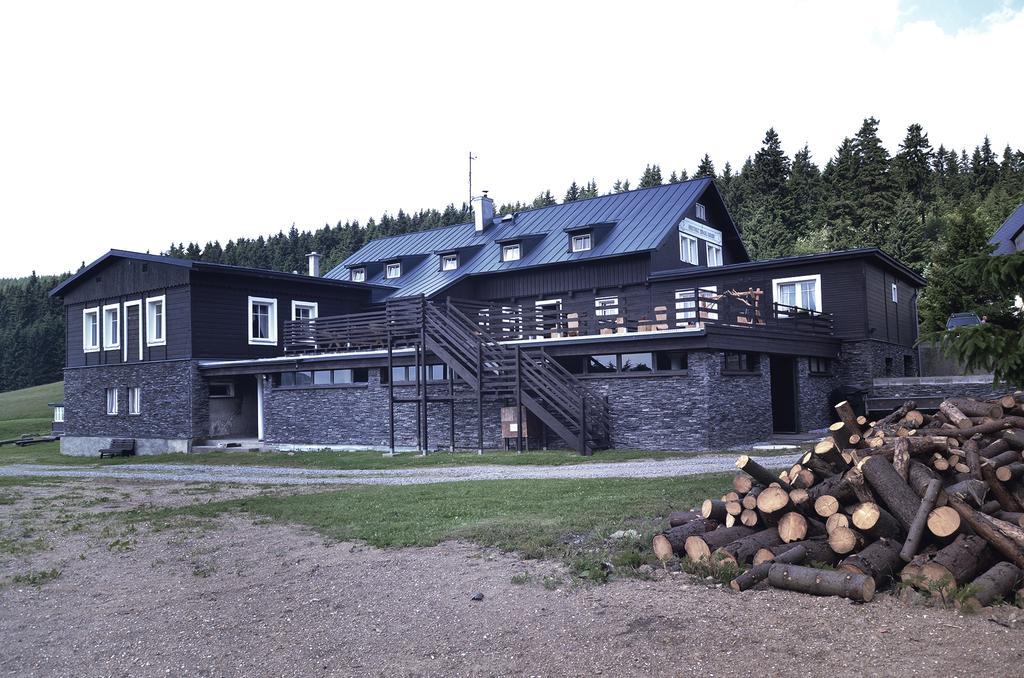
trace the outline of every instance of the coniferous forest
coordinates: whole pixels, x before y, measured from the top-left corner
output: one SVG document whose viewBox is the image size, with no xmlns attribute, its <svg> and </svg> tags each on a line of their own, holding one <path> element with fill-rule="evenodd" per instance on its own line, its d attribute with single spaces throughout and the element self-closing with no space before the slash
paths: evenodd
<svg viewBox="0 0 1024 678">
<path fill-rule="evenodd" d="M 876 245 L 925 275 L 929 283 L 919 302 L 923 332 L 940 330 L 950 312 L 977 310 L 985 313 L 1005 300 L 956 265 L 971 256 L 988 252 L 987 239 L 1024 198 L 1024 151 L 1010 148 L 994 149 L 986 136 L 971 151 L 934 145 L 922 125 L 910 124 L 895 154 L 889 152 L 878 137 L 879 121 L 868 117 L 854 134 L 842 140 L 830 158 L 815 158 L 805 145 L 790 158 L 774 128 L 767 131 L 758 149 L 737 168 L 704 155 L 693 170 L 647 165 L 636 182 L 625 177 L 604 188 L 591 179 L 573 180 L 564 191 L 544 190 L 531 201 L 500 204 L 501 215 L 611 193 L 713 176 L 753 258 L 759 259 Z M 353 221 L 309 230 L 291 229 L 266 238 L 239 237 L 224 244 L 217 242 L 172 244 L 166 253 L 181 258 L 288 271 L 304 271 L 306 252 L 322 252 L 325 271 L 372 239 L 471 221 L 470 206 L 449 204 L 446 208 L 384 214 L 363 224 Z M 46 298 L 46 291 L 62 277 L 33 277 L 0 281 L 0 311 L 5 319 L 0 329 L 0 391 L 59 380 L 63 363 L 63 322 L 59 302 Z"/>
</svg>

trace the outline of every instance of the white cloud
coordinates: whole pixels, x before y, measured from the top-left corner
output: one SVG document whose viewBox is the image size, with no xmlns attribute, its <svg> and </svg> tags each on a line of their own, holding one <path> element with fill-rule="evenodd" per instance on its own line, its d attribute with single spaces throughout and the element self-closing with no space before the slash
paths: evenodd
<svg viewBox="0 0 1024 678">
<path fill-rule="evenodd" d="M 756 148 L 768 126 L 775 125 L 790 153 L 807 141 L 820 162 L 870 114 L 881 118 L 883 139 L 894 151 L 908 123 L 920 121 L 935 144 L 972 147 L 987 133 L 996 145 L 1024 146 L 1024 128 L 1018 123 L 1024 97 L 1012 81 L 1024 30 L 1024 12 L 1004 8 L 953 34 L 915 17 L 894 0 L 842 4 L 817 2 L 440 4 L 434 3 L 193 3 L 7 3 L 0 12 L 0 92 L 0 224 L 6 239 L 0 254 L 0 276 L 70 269 L 112 247 L 158 251 L 173 241 L 219 239 L 273 232 L 294 222 L 302 228 L 465 200 L 466 151 L 477 153 L 476 185 L 500 200 L 528 199 L 546 187 L 560 195 L 571 180 L 595 179 L 605 189 L 619 176 L 635 180 L 647 162 L 692 171 L 703 152 L 737 165 Z"/>
</svg>

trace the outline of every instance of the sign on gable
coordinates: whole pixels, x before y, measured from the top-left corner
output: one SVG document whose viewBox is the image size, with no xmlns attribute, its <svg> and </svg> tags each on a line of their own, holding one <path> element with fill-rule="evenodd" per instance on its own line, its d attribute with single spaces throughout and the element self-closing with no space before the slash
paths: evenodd
<svg viewBox="0 0 1024 678">
<path fill-rule="evenodd" d="M 679 227 L 680 231 L 687 234 L 704 240 L 720 246 L 722 245 L 722 236 L 721 232 L 715 229 L 711 228 L 689 218 L 684 218 Z"/>
</svg>

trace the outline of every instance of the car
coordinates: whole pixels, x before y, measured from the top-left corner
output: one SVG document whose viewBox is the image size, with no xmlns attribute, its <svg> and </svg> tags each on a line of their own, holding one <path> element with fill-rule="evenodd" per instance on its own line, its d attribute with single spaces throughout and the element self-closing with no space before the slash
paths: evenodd
<svg viewBox="0 0 1024 678">
<path fill-rule="evenodd" d="M 965 313 L 957 313 L 951 314 L 947 320 L 946 329 L 949 330 L 959 327 L 971 326 L 981 324 L 980 318 L 974 312 L 967 312 Z"/>
</svg>

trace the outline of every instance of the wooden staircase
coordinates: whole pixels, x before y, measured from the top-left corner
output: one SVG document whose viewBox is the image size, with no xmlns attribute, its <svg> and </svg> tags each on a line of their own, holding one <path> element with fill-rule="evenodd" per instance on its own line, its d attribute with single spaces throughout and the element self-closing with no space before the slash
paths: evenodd
<svg viewBox="0 0 1024 678">
<path fill-rule="evenodd" d="M 483 403 L 496 401 L 525 407 L 566 443 L 585 456 L 610 445 L 608 408 L 604 398 L 596 394 L 541 349 L 503 345 L 450 300 L 439 303 L 420 298 L 387 302 L 386 309 L 389 347 L 396 344 L 416 348 L 418 356 L 428 351 L 441 359 L 453 374 L 470 386 L 476 396 L 480 417 L 480 438 L 482 447 Z M 422 397 L 425 405 L 427 399 L 425 385 Z"/>
</svg>

